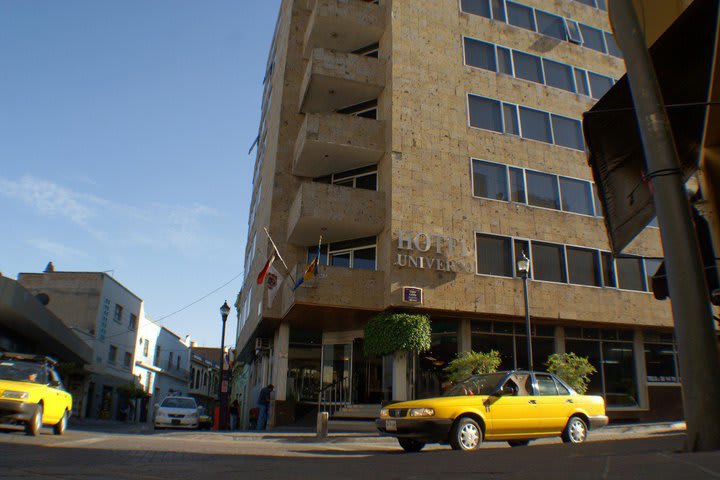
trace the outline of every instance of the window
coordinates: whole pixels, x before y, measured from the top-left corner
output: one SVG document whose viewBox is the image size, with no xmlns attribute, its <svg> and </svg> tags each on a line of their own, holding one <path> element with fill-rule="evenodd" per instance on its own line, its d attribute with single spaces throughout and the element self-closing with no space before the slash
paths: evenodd
<svg viewBox="0 0 720 480">
<path fill-rule="evenodd" d="M 506 3 L 507 9 L 507 19 L 509 24 L 534 31 L 536 30 L 533 8 L 507 1 Z"/>
<path fill-rule="evenodd" d="M 582 44 L 582 38 L 579 27 L 577 22 L 571 20 L 566 18 L 565 23 L 566 30 L 568 34 L 568 39 L 571 43 Z"/>
<path fill-rule="evenodd" d="M 376 270 L 376 237 L 367 237 L 359 239 L 341 242 L 337 242 L 321 246 L 320 264 L 346 268 Z M 308 263 L 317 256 L 317 247 L 310 247 L 308 250 Z"/>
<path fill-rule="evenodd" d="M 509 75 L 513 75 L 513 70 L 512 61 L 511 57 L 510 50 L 506 48 L 497 46 L 497 53 L 498 71 L 505 74 Z"/>
<path fill-rule="evenodd" d="M 648 290 L 651 290 L 652 278 L 656 273 L 662 262 L 662 260 L 656 259 L 645 259 L 646 283 Z"/>
<path fill-rule="evenodd" d="M 570 395 L 570 392 L 567 387 L 566 387 L 561 383 L 557 381 L 555 382 L 558 390 L 558 394 L 561 395 Z"/>
<path fill-rule="evenodd" d="M 559 177 L 562 200 L 562 209 L 565 211 L 593 216 L 593 202 L 591 188 L 591 184 L 585 181 L 573 179 L 565 177 Z"/>
<path fill-rule="evenodd" d="M 473 95 L 469 95 L 470 124 L 475 127 L 502 133 L 503 131 L 503 126 L 500 102 L 493 100 Z"/>
<path fill-rule="evenodd" d="M 613 56 L 620 58 L 623 58 L 622 52 L 614 39 L 614 36 L 609 32 L 603 32 L 606 42 L 608 53 Z"/>
<path fill-rule="evenodd" d="M 618 288 L 629 290 L 644 291 L 645 289 L 642 259 L 638 257 L 634 258 L 623 257 L 623 258 L 616 258 L 618 283 L 619 283 Z"/>
<path fill-rule="evenodd" d="M 125 352 L 124 359 L 124 367 L 129 369 L 131 367 L 132 361 L 132 354 L 128 352 Z"/>
<path fill-rule="evenodd" d="M 462 11 L 473 14 L 481 16 L 488 18 L 491 18 L 490 6 L 489 5 L 488 0 L 462 0 L 461 5 Z"/>
<path fill-rule="evenodd" d="M 510 191 L 511 201 L 519 203 L 526 203 L 524 176 L 523 170 L 518 168 L 511 167 L 509 168 L 510 186 Z"/>
<path fill-rule="evenodd" d="M 173 352 L 169 352 L 168 364 L 167 368 L 169 371 L 172 367 L 173 359 Z"/>
<path fill-rule="evenodd" d="M 179 370 L 180 370 L 181 360 L 181 355 L 178 354 L 176 360 L 176 369 Z"/>
<path fill-rule="evenodd" d="M 528 204 L 535 206 L 560 210 L 560 203 L 556 176 L 549 174 L 527 170 L 526 175 L 528 198 Z"/>
<path fill-rule="evenodd" d="M 600 30 L 580 23 L 580 29 L 582 33 L 583 42 L 583 46 L 603 53 L 607 53 L 603 37 L 603 32 Z"/>
<path fill-rule="evenodd" d="M 513 273 L 511 249 L 511 242 L 510 238 L 482 234 L 478 234 L 476 238 L 477 250 L 477 257 L 478 273 L 482 274 L 512 277 Z"/>
<path fill-rule="evenodd" d="M 497 67 L 495 53 L 495 49 L 494 45 L 465 37 L 464 39 L 465 53 L 465 60 L 466 64 L 472 66 L 492 71 L 497 71 Z"/>
<path fill-rule="evenodd" d="M 121 323 L 122 319 L 122 317 L 123 307 L 117 304 L 116 303 L 115 308 L 113 320 L 118 323 Z"/>
<path fill-rule="evenodd" d="M 493 18 L 499 21 L 506 22 L 506 16 L 505 9 L 504 0 L 491 0 L 491 4 L 492 8 Z"/>
<path fill-rule="evenodd" d="M 593 73 L 592 72 L 588 72 L 589 81 L 593 98 L 600 99 L 613 85 L 613 81 L 611 78 Z"/>
<path fill-rule="evenodd" d="M 117 355 L 117 347 L 110 345 L 109 349 L 108 358 L 108 363 L 113 364 L 115 364 Z"/>
<path fill-rule="evenodd" d="M 558 393 L 555 382 L 551 376 L 542 374 L 536 374 L 535 376 L 537 383 L 538 391 L 538 395 L 549 396 L 554 396 L 558 395 Z"/>
<path fill-rule="evenodd" d="M 149 350 L 149 342 L 146 338 L 144 341 L 143 339 L 143 354 L 146 358 L 148 356 Z"/>
<path fill-rule="evenodd" d="M 158 345 L 157 344 L 155 351 L 155 355 L 153 361 L 153 365 L 158 366 L 160 365 L 161 357 L 161 347 Z"/>
<path fill-rule="evenodd" d="M 477 160 L 473 160 L 473 195 L 480 197 L 508 201 L 506 166 Z"/>
<path fill-rule="evenodd" d="M 538 32 L 543 34 L 563 41 L 567 39 L 567 35 L 566 35 L 564 19 L 561 17 L 537 10 L 536 11 Z"/>
<path fill-rule="evenodd" d="M 137 316 L 133 314 L 130 314 L 130 318 L 128 326 L 129 330 L 135 330 L 137 327 Z"/>
<path fill-rule="evenodd" d="M 548 113 L 524 107 L 520 107 L 520 118 L 522 129 L 522 137 L 540 141 L 547 143 L 552 143 L 552 134 L 550 124 L 550 117 Z"/>
<path fill-rule="evenodd" d="M 517 110 L 517 106 L 510 104 L 503 104 L 503 110 L 505 133 L 520 136 L 518 115 Z"/>
<path fill-rule="evenodd" d="M 606 287 L 617 288 L 614 263 L 611 253 L 607 252 L 601 252 L 601 256 L 603 275 L 603 285 Z"/>
<path fill-rule="evenodd" d="M 549 244 L 532 241 L 532 248 L 533 279 L 565 283 L 567 282 L 565 271 L 565 263 L 563 251 L 563 247 L 560 245 Z"/>
<path fill-rule="evenodd" d="M 367 101 L 363 102 L 339 109 L 337 113 L 371 119 L 377 119 L 377 99 Z"/>
<path fill-rule="evenodd" d="M 544 59 L 543 62 L 544 67 L 546 84 L 558 88 L 571 92 L 575 92 L 572 69 L 570 66 L 546 59 Z"/>
<path fill-rule="evenodd" d="M 647 379 L 648 382 L 658 383 L 679 382 L 678 366 L 677 361 L 677 350 L 672 333 L 668 333 L 644 332 L 645 341 L 644 345 Z"/>
<path fill-rule="evenodd" d="M 557 115 L 552 114 L 552 123 L 554 139 L 554 144 L 578 150 L 584 150 L 584 142 L 581 125 L 580 121 Z"/>
<path fill-rule="evenodd" d="M 532 55 L 526 54 L 516 50 L 513 50 L 513 59 L 515 70 L 515 75 L 520 78 L 538 83 L 544 84 L 543 73 L 540 58 Z"/>
<path fill-rule="evenodd" d="M 594 250 L 575 247 L 567 247 L 567 258 L 569 278 L 569 283 L 592 286 L 601 286 L 600 267 L 598 257 L 598 252 Z"/>
<path fill-rule="evenodd" d="M 587 76 L 585 71 L 580 69 L 574 69 L 575 75 L 575 84 L 576 82 L 577 93 L 584 95 L 589 96 L 589 88 L 587 80 Z"/>
</svg>

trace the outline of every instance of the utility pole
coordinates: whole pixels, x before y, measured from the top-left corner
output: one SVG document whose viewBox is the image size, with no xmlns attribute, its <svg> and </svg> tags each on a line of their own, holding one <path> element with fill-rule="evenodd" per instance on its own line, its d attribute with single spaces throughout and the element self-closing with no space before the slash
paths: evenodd
<svg viewBox="0 0 720 480">
<path fill-rule="evenodd" d="M 661 235 L 679 353 L 684 411 L 687 424 L 687 450 L 692 451 L 720 450 L 720 362 L 713 324 L 713 320 L 696 233 L 693 225 L 682 173 L 668 118 L 655 72 L 633 4 L 632 0 L 609 0 L 609 10 L 617 42 L 623 52 L 646 159 L 647 176 L 650 180 Z"/>
</svg>

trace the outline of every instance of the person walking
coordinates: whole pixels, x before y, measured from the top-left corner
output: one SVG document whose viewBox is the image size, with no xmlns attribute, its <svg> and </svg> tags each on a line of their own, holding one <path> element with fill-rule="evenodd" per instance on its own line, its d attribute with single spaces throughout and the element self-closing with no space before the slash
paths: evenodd
<svg viewBox="0 0 720 480">
<path fill-rule="evenodd" d="M 230 430 L 232 431 L 236 430 L 238 425 L 239 411 L 239 403 L 236 397 L 230 405 Z"/>
<path fill-rule="evenodd" d="M 257 430 L 265 430 L 268 417 L 270 403 L 272 391 L 274 390 L 274 386 L 271 384 L 261 390 L 258 399 L 259 414 L 258 419 L 257 426 Z"/>
</svg>

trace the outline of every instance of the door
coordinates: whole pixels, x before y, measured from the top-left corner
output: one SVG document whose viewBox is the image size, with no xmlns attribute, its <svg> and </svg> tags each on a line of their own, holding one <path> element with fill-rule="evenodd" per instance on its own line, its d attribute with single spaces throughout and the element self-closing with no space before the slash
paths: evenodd
<svg viewBox="0 0 720 480">
<path fill-rule="evenodd" d="M 352 386 L 352 402 L 358 404 L 379 404 L 384 400 L 391 400 L 392 392 L 392 356 L 386 356 L 364 355 L 364 339 L 355 339 L 353 343 Z"/>
<path fill-rule="evenodd" d="M 531 376 L 527 373 L 517 373 L 510 376 L 503 386 L 512 386 L 517 394 L 498 397 L 489 397 L 485 405 L 491 427 L 491 436 L 500 436 L 519 437 L 523 435 L 538 433 L 539 428 L 537 413 L 537 404 L 533 393 Z"/>
<path fill-rule="evenodd" d="M 567 390 L 561 385 L 557 384 L 551 375 L 547 374 L 535 373 L 537 389 L 537 394 L 535 397 L 537 405 L 537 412 L 540 428 L 542 433 L 554 433 L 559 434 L 564 428 L 570 413 L 572 406 L 572 401 Z M 558 390 L 558 386 L 562 387 L 563 391 L 568 393 L 564 395 Z"/>
<path fill-rule="evenodd" d="M 342 344 L 327 344 L 323 345 L 322 354 L 322 372 L 323 402 L 336 405 L 349 403 L 351 398 L 351 377 L 352 343 L 344 343 Z"/>
</svg>

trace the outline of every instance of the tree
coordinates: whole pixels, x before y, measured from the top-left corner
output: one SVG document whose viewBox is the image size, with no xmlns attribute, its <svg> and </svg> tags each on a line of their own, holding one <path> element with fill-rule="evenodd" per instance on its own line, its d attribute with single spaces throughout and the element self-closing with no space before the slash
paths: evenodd
<svg viewBox="0 0 720 480">
<path fill-rule="evenodd" d="M 469 351 L 471 352 L 462 352 L 458 354 L 456 359 L 452 360 L 444 370 L 448 376 L 449 380 L 454 383 L 462 381 L 473 375 L 488 373 L 495 373 L 501 362 L 501 359 L 498 351 L 492 350 L 489 353 Z"/>
<path fill-rule="evenodd" d="M 577 392 L 581 394 L 586 394 L 590 380 L 589 376 L 597 371 L 589 361 L 587 357 L 580 357 L 573 353 L 566 353 L 560 354 L 556 353 L 549 356 L 546 364 L 548 372 L 555 374 L 573 388 Z"/>
<path fill-rule="evenodd" d="M 421 352 L 429 350 L 431 342 L 431 327 L 428 315 L 390 312 L 383 312 L 371 319 L 365 327 L 364 344 L 364 351 L 366 355 L 386 355 L 403 351 Z"/>
</svg>

